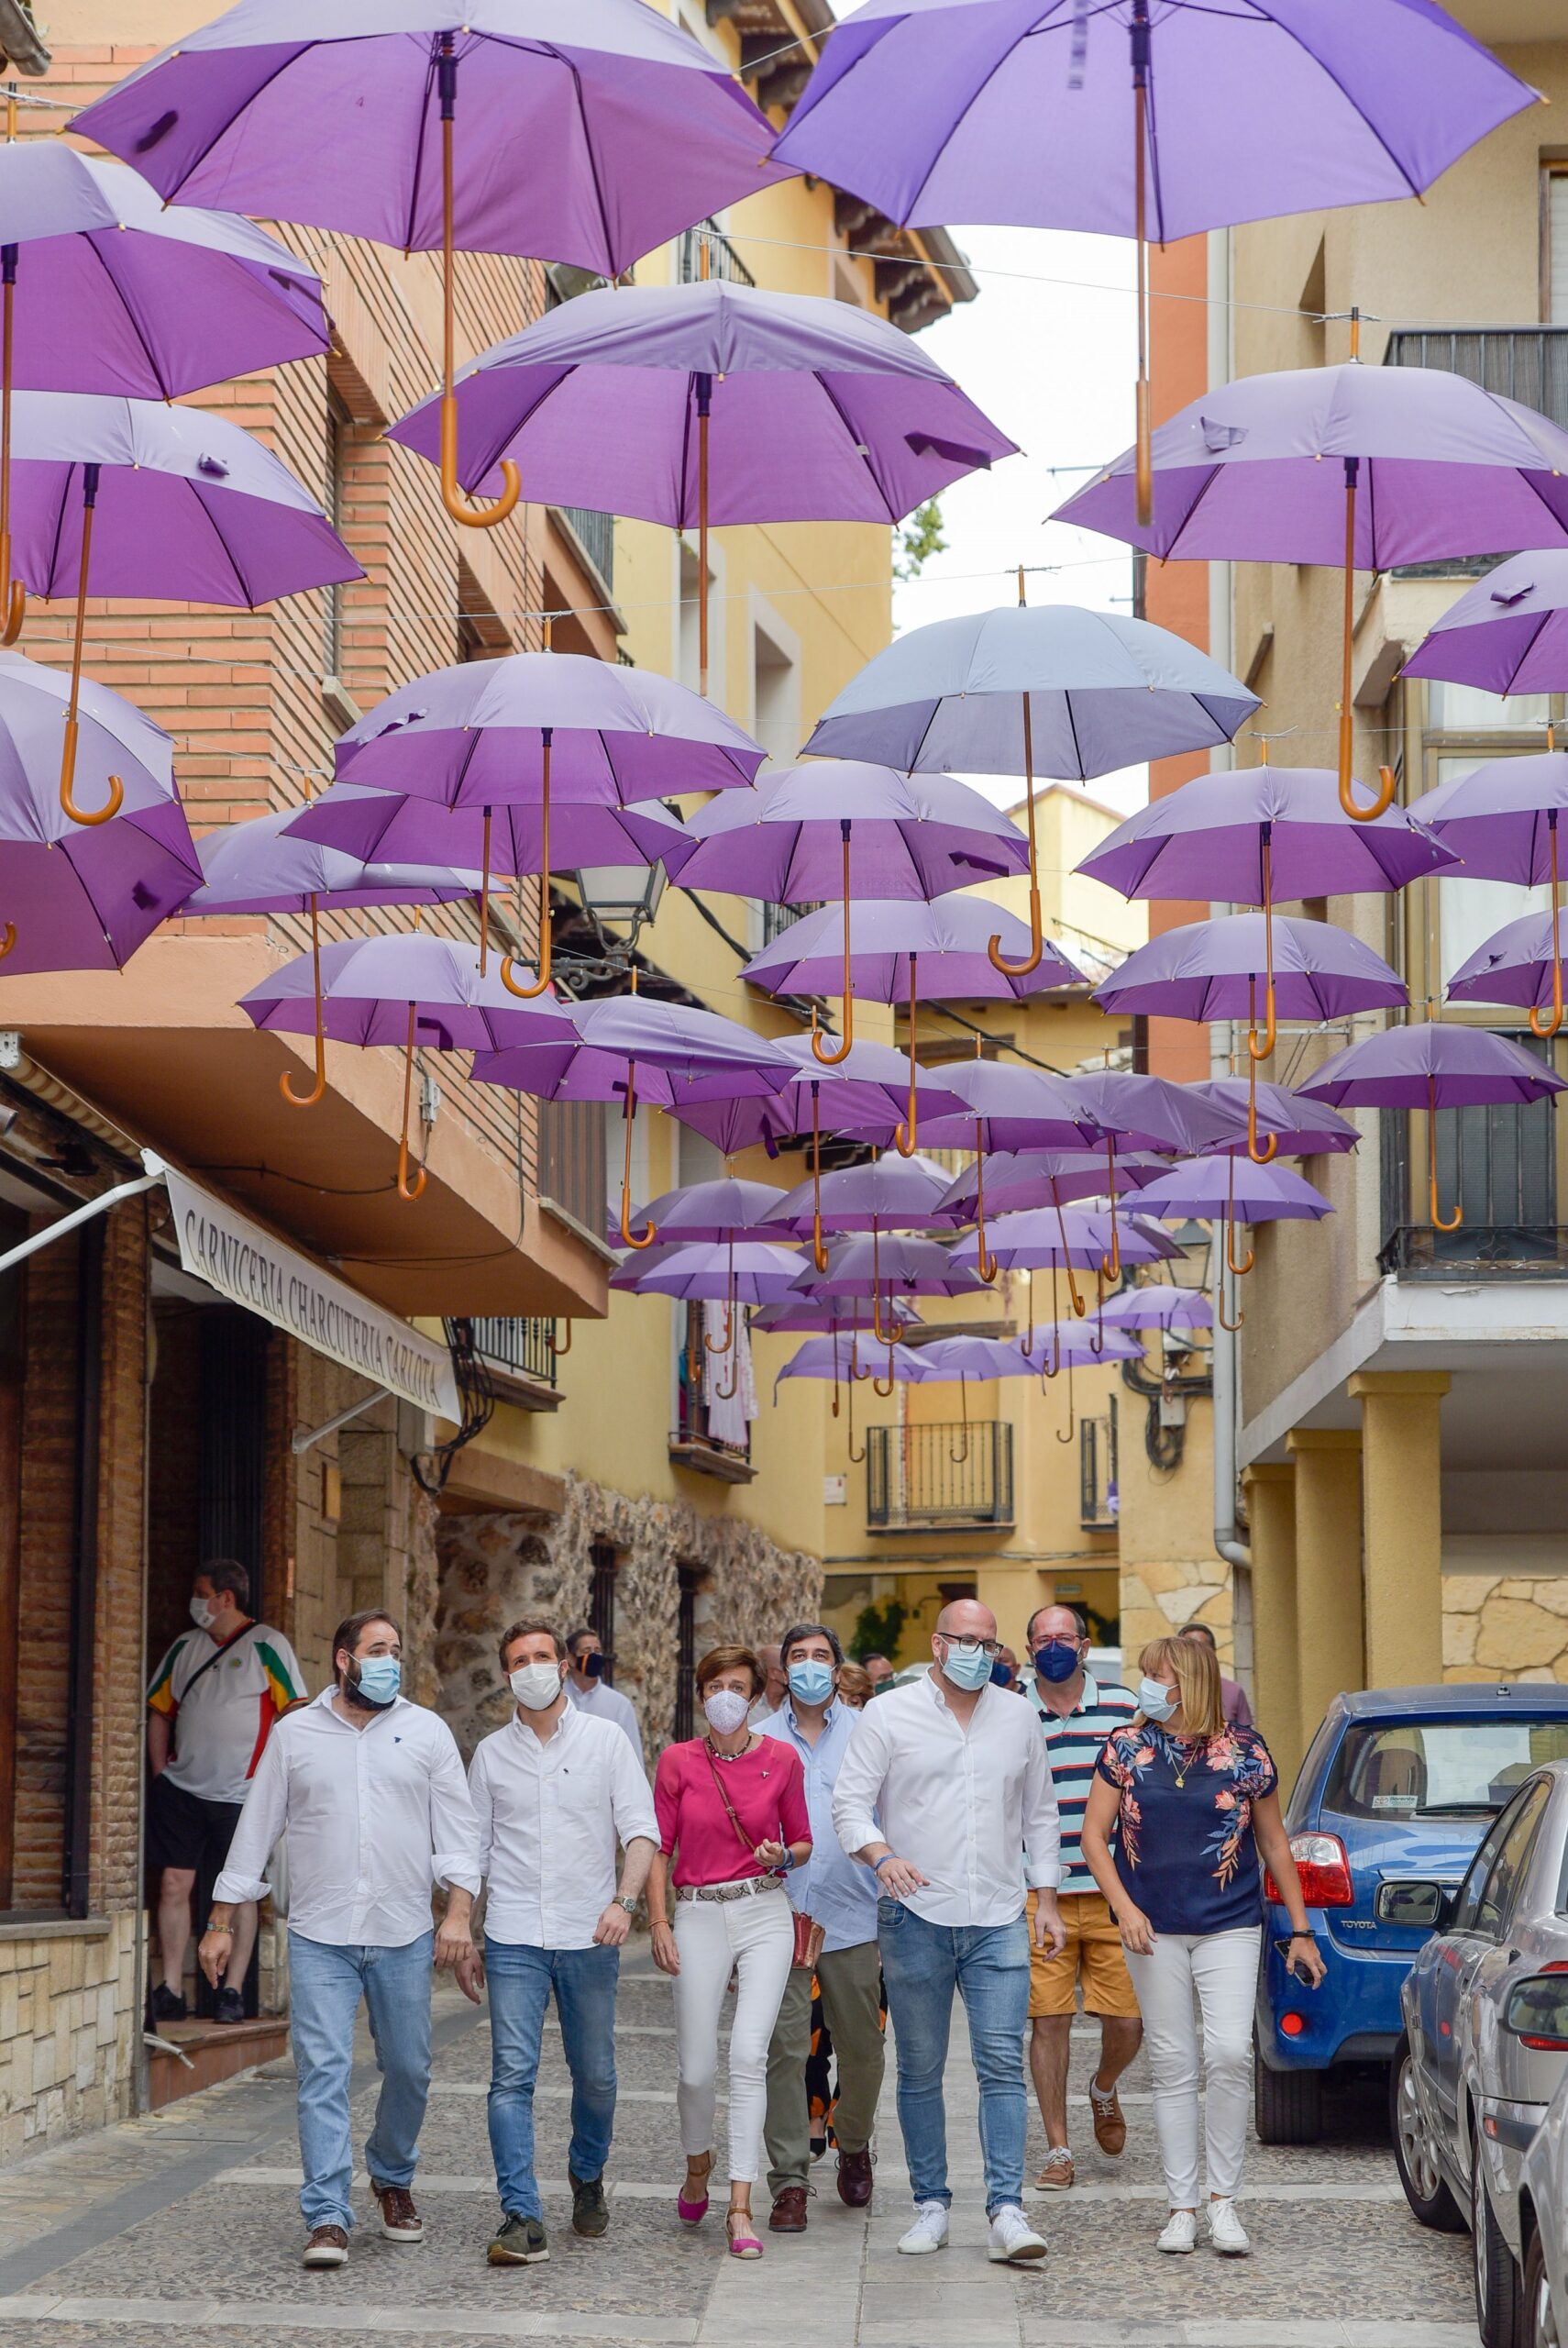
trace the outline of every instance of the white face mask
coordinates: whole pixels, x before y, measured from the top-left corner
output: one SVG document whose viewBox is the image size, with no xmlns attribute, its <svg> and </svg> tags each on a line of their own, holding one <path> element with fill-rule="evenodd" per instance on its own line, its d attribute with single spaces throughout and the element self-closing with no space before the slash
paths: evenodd
<svg viewBox="0 0 1568 2348">
<path fill-rule="evenodd" d="M 529 1711 L 542 1711 L 553 1704 L 561 1692 L 561 1674 L 558 1663 L 535 1662 L 521 1667 L 509 1674 L 509 1685 L 517 1701 Z"/>
<path fill-rule="evenodd" d="M 704 1699 L 703 1709 L 710 1726 L 717 1734 L 727 1735 L 734 1733 L 746 1720 L 750 1708 L 750 1700 L 738 1691 L 720 1689 Z"/>
<path fill-rule="evenodd" d="M 191 1600 L 189 1609 L 191 1618 L 197 1628 L 204 1630 L 209 1629 L 214 1618 L 214 1611 L 210 1600 L 194 1595 Z"/>
</svg>

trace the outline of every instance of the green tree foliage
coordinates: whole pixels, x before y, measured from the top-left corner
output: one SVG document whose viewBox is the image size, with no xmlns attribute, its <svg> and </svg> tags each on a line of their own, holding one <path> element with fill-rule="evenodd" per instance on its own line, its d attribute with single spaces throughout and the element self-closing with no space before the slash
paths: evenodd
<svg viewBox="0 0 1568 2348">
<path fill-rule="evenodd" d="M 893 573 L 901 582 L 917 579 L 928 559 L 946 550 L 947 543 L 943 531 L 940 500 L 932 496 L 908 517 L 898 534 Z"/>
</svg>

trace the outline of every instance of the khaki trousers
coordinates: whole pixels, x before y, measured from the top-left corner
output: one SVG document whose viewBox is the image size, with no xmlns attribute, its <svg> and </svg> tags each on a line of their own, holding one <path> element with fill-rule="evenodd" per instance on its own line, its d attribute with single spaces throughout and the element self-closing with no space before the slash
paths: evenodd
<svg viewBox="0 0 1568 2348">
<path fill-rule="evenodd" d="M 876 1940 L 820 1956 L 815 1974 L 838 2066 L 839 2095 L 832 2121 L 840 2151 L 861 2153 L 870 2141 L 884 2071 L 885 2050 L 880 2018 L 880 1960 Z M 788 2187 L 806 2187 L 812 2164 L 805 2067 L 810 2053 L 812 1975 L 804 1968 L 791 1969 L 775 2025 L 768 2058 L 765 2140 L 769 2166 L 769 2190 L 775 2198 Z"/>
</svg>

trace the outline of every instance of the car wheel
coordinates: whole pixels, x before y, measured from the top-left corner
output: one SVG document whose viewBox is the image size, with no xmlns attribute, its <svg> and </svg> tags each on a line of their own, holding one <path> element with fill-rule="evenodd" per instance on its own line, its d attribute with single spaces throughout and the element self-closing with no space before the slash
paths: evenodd
<svg viewBox="0 0 1568 2348">
<path fill-rule="evenodd" d="M 1464 2230 L 1465 2219 L 1441 2176 L 1436 2150 L 1417 2094 L 1413 2057 L 1408 2034 L 1400 2035 L 1390 2069 L 1390 2126 L 1397 2171 L 1409 2208 L 1419 2223 L 1448 2233 Z"/>
<path fill-rule="evenodd" d="M 1561 2348 L 1559 2329 L 1545 2263 L 1542 2235 L 1539 2228 L 1530 2244 L 1525 2269 L 1523 2348 Z"/>
<path fill-rule="evenodd" d="M 1484 2348 L 1520 2348 L 1524 2337 L 1522 2295 L 1518 2266 L 1494 2214 L 1485 2181 L 1484 2159 L 1478 2144 L 1473 2153 L 1471 2206 L 1473 2265 L 1476 2320 Z"/>
<path fill-rule="evenodd" d="M 1322 2129 L 1322 2074 L 1315 2071 L 1272 2070 L 1257 2051 L 1253 2052 L 1254 2129 L 1261 2143 L 1273 2145 L 1299 2145 L 1319 2142 Z"/>
</svg>

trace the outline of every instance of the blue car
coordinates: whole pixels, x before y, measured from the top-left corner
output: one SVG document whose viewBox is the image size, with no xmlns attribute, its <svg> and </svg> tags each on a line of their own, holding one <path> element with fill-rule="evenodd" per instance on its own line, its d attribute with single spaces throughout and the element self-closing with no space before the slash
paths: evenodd
<svg viewBox="0 0 1568 2348">
<path fill-rule="evenodd" d="M 1474 1683 L 1367 1690 L 1336 1697 L 1313 1740 L 1286 1809 L 1285 1822 L 1328 1975 L 1316 1992 L 1297 1984 L 1286 1966 L 1289 1921 L 1265 1876 L 1265 1930 L 1255 2017 L 1254 2115 L 1258 2137 L 1269 2143 L 1305 2143 L 1320 2134 L 1322 2082 L 1333 2066 L 1388 2062 L 1403 2030 L 1399 1989 L 1430 1928 L 1400 1922 L 1384 1911 L 1399 1903 L 1379 1899 L 1386 1887 L 1412 1877 L 1457 1887 L 1488 1825 L 1529 1773 L 1544 1761 L 1568 1757 L 1568 1686 Z"/>
</svg>

